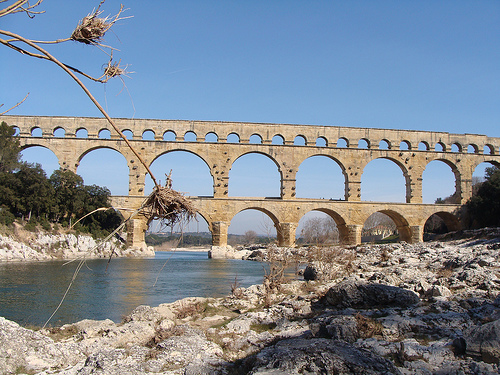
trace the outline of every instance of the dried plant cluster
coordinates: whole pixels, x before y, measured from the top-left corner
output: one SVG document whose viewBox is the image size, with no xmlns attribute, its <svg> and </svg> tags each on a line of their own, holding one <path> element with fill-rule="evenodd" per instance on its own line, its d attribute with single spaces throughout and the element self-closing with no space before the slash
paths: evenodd
<svg viewBox="0 0 500 375">
<path fill-rule="evenodd" d="M 185 220 L 189 221 L 196 216 L 196 210 L 190 201 L 181 193 L 170 188 L 170 187 L 167 183 L 167 186 L 157 186 L 148 197 L 143 205 L 142 213 L 151 220 L 154 220 L 158 219 L 164 221 L 164 225 L 171 226 Z"/>
<path fill-rule="evenodd" d="M 111 21 L 109 17 L 102 18 L 98 17 L 103 13 L 99 9 L 104 1 L 102 1 L 97 9 L 82 19 L 73 32 L 70 39 L 79 42 L 86 44 L 99 44 L 107 31 L 108 31 L 119 18 L 119 16 L 123 10 L 123 5 L 122 5 L 118 14 Z"/>
</svg>

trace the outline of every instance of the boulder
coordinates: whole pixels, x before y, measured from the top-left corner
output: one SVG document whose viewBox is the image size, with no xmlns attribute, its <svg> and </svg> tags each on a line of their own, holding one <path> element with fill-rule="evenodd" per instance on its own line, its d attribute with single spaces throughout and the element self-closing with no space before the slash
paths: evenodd
<svg viewBox="0 0 500 375">
<path fill-rule="evenodd" d="M 324 297 L 324 301 L 330 305 L 339 308 L 356 308 L 361 309 L 381 307 L 407 307 L 412 306 L 420 302 L 420 299 L 416 293 L 412 291 L 398 287 L 374 283 L 370 284 L 366 284 L 352 279 L 348 279 L 329 289 Z"/>
<path fill-rule="evenodd" d="M 478 327 L 474 327 L 469 330 L 465 336 L 466 344 L 466 350 L 468 355 L 479 357 L 485 362 L 490 363 L 500 363 L 500 318 L 498 320 L 484 324 Z"/>
<path fill-rule="evenodd" d="M 254 357 L 250 357 L 247 361 L 252 366 L 248 373 L 253 375 L 276 374 L 284 375 L 305 374 L 354 374 L 359 375 L 378 374 L 401 374 L 399 370 L 388 360 L 364 349 L 358 349 L 346 342 L 319 338 L 313 339 L 294 338 L 279 341 L 276 345 L 266 348 Z"/>
</svg>

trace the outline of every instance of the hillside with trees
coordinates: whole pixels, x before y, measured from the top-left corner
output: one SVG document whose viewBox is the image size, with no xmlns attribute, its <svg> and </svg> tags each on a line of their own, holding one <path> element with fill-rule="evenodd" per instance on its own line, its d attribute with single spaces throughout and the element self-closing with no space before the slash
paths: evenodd
<svg viewBox="0 0 500 375">
<path fill-rule="evenodd" d="M 19 141 L 14 135 L 14 129 L 2 121 L 0 125 L 0 224 L 11 225 L 16 219 L 28 228 L 33 228 L 39 225 L 45 230 L 49 230 L 54 226 L 61 226 L 68 227 L 87 214 L 99 208 L 110 208 L 106 210 L 101 210 L 90 215 L 79 222 L 75 227 L 77 231 L 90 233 L 98 237 L 105 236 L 116 228 L 122 221 L 121 215 L 111 208 L 109 203 L 110 191 L 106 188 L 95 185 L 85 185 L 83 179 L 78 175 L 70 171 L 61 169 L 54 171 L 49 178 L 40 165 L 20 161 L 20 150 Z"/>
</svg>

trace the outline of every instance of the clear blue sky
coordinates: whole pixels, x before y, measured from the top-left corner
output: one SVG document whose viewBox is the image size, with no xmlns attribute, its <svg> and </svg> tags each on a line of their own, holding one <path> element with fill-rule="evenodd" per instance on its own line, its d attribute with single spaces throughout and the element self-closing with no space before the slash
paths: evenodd
<svg viewBox="0 0 500 375">
<path fill-rule="evenodd" d="M 114 54 L 135 73 L 124 79 L 127 90 L 118 79 L 105 85 L 89 83 L 90 89 L 113 117 L 286 123 L 428 130 L 500 136 L 500 1 L 257 1 L 123 1 L 127 14 L 134 17 L 117 23 L 104 42 L 120 49 Z M 3 47 L 0 51 L 1 102 L 8 108 L 30 92 L 27 102 L 10 113 L 24 115 L 101 116 L 70 77 L 48 62 L 31 59 Z M 39 8 L 47 11 L 32 20 L 22 14 L 3 17 L 0 27 L 36 39 L 54 39 L 68 36 L 81 18 L 91 11 L 99 2 L 45 0 Z M 72 43 L 49 48 L 53 53 L 65 62 L 99 76 L 107 57 L 97 49 Z M 362 199 L 402 201 L 401 171 L 397 169 L 386 187 L 375 175 L 395 165 L 373 164 L 363 177 L 374 181 L 363 185 Z M 437 191 L 427 186 L 424 174 L 424 199 L 428 201 L 454 193 L 451 169 L 439 164 L 432 176 L 426 170 L 428 185 L 451 188 Z M 94 173 L 84 172 L 85 164 L 92 164 L 91 155 L 82 160 L 81 173 L 87 183 L 110 184 Z M 173 168 L 179 180 L 187 161 L 179 157 L 167 160 L 161 170 Z M 119 9 L 120 1 L 107 0 L 103 7 L 104 15 L 113 14 Z M 336 176 L 325 189 L 313 193 L 323 197 L 340 194 L 327 187 L 338 183 Z M 180 181 L 177 189 L 194 194 L 194 185 Z M 44 162 L 45 156 L 38 152 L 25 158 Z M 241 172 L 241 185 L 233 185 L 235 192 L 247 184 Z M 316 169 L 325 168 L 336 168 L 320 162 Z M 240 163 L 254 163 L 252 158 Z M 231 174 L 238 175 L 236 165 Z M 120 188 L 110 187 L 116 194 Z"/>
</svg>

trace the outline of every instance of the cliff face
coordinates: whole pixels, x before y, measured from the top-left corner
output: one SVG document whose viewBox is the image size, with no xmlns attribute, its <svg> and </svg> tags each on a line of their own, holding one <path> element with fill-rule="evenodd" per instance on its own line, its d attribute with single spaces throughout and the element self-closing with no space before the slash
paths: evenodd
<svg viewBox="0 0 500 375">
<path fill-rule="evenodd" d="M 109 320 L 99 321 L 86 320 L 56 328 L 32 331 L 0 317 L 0 368 L 3 373 L 78 374 L 255 374 L 498 374 L 500 357 L 500 237 L 413 244 L 365 245 L 345 249 L 352 254 L 348 270 L 329 281 L 295 281 L 270 289 L 263 285 L 234 289 L 233 295 L 223 298 L 190 298 L 155 307 L 139 306 L 118 325 Z"/>
<path fill-rule="evenodd" d="M 152 247 L 148 247 L 143 249 L 127 249 L 117 240 L 113 239 L 105 243 L 101 243 L 88 235 L 60 234 L 54 234 L 38 233 L 22 236 L 10 236 L 0 235 L 0 262 L 5 261 L 42 261 L 60 259 L 76 259 L 84 256 L 87 258 L 102 258 L 109 257 L 114 250 L 114 256 L 122 257 L 133 256 L 154 256 L 154 251 Z"/>
</svg>

